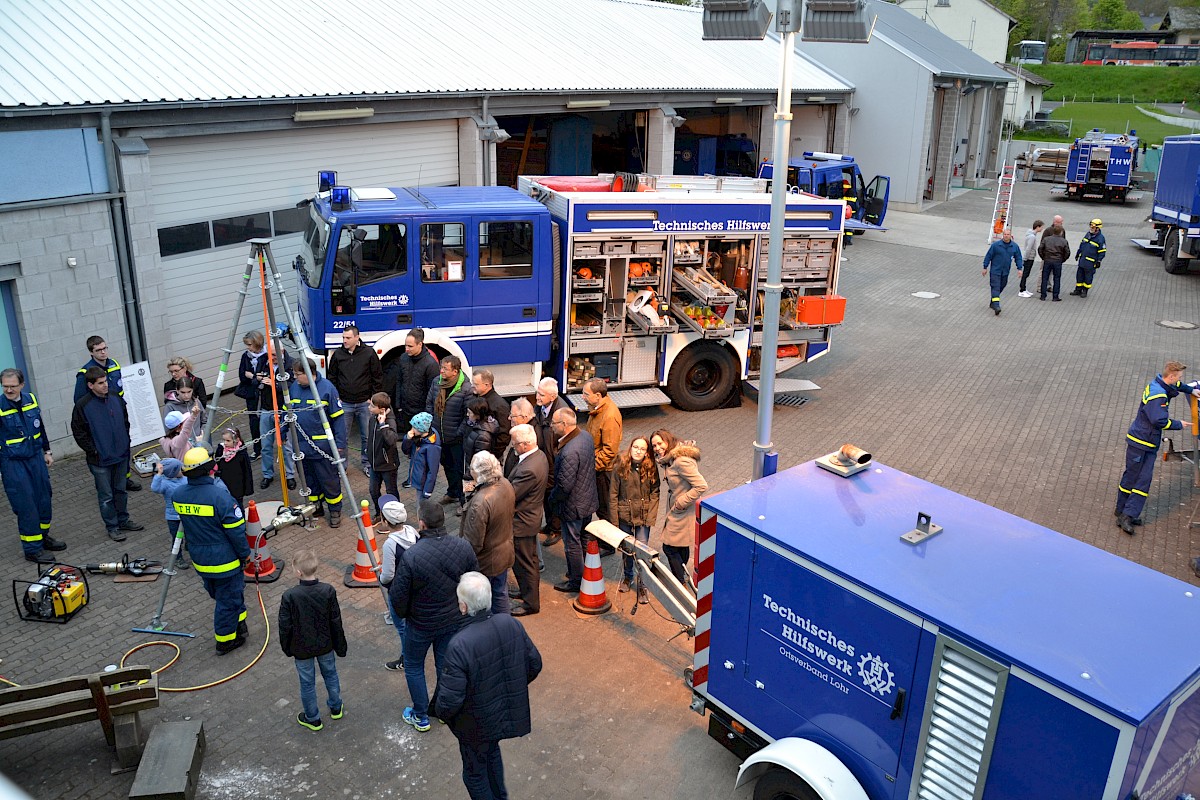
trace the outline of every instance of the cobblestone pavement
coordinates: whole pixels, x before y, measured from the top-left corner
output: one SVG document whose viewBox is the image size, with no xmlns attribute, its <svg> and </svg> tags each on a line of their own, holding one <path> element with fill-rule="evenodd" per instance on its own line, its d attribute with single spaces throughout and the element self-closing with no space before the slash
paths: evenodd
<svg viewBox="0 0 1200 800">
<path fill-rule="evenodd" d="M 1093 206 L 1050 200 L 1047 184 L 1019 184 L 1017 191 L 1018 241 L 1030 220 L 1064 213 L 1073 246 L 1093 215 L 1104 217 L 1109 253 L 1090 298 L 1054 303 L 1016 297 L 1015 273 L 998 318 L 987 308 L 988 290 L 980 265 L 993 198 L 988 191 L 969 191 L 923 215 L 892 213 L 890 233 L 861 237 L 848 252 L 839 289 L 849 299 L 847 321 L 837 332 L 832 353 L 799 372 L 822 386 L 803 407 L 776 409 L 773 435 L 784 468 L 823 454 L 850 440 L 872 451 L 878 460 L 1195 584 L 1186 559 L 1198 550 L 1188 526 L 1195 504 L 1190 464 L 1159 463 L 1143 528 L 1132 538 L 1117 530 L 1111 511 L 1123 459 L 1123 437 L 1142 388 L 1169 357 L 1197 363 L 1197 332 L 1159 326 L 1161 320 L 1200 322 L 1197 276 L 1172 276 L 1127 241 L 1146 234 L 1146 206 Z M 544 655 L 545 669 L 533 688 L 534 733 L 503 745 L 509 786 L 514 798 L 748 798 L 749 790 L 732 791 L 737 760 L 706 735 L 706 721 L 690 711 L 680 670 L 690 661 L 690 644 L 653 604 L 630 616 L 629 596 L 615 593 L 616 560 L 604 561 L 615 613 L 582 620 L 549 585 L 564 571 L 561 546 L 548 549 L 543 613 L 523 621 Z M 342 588 L 342 571 L 354 556 L 354 532 L 347 522 L 338 531 L 288 529 L 270 542 L 278 555 L 313 546 L 322 558 L 321 578 L 338 587 L 350 642 L 350 655 L 339 663 L 347 713 L 314 734 L 294 722 L 299 703 L 294 670 L 272 637 L 263 659 L 239 679 L 213 689 L 166 696 L 149 721 L 204 719 L 209 740 L 197 796 L 214 798 L 465 796 L 455 740 L 442 725 L 418 734 L 399 719 L 408 700 L 403 675 L 382 669 L 397 654 L 397 638 L 382 621 L 383 603 L 379 590 Z M 10 605 L 0 636 L 0 675 L 19 684 L 98 670 L 152 637 L 129 631 L 151 621 L 161 583 L 114 584 L 110 577 L 96 577 L 90 606 L 65 626 L 20 622 Z M 0 769 L 36 798 L 118 798 L 127 795 L 133 774 L 112 776 L 99 725 L 93 723 L 0 742 Z M 54 466 L 56 535 L 70 544 L 65 561 L 80 564 L 131 554 L 164 557 L 167 541 L 160 498 L 147 491 L 131 495 L 131 513 L 148 528 L 120 546 L 106 541 L 83 460 L 72 458 Z M 627 412 L 626 437 L 664 426 L 696 439 L 704 452 L 700 467 L 716 491 L 748 479 L 757 408 L 752 394 L 739 408 L 690 415 L 666 407 Z M 266 636 L 252 586 L 249 590 L 251 646 L 217 659 L 211 640 L 211 604 L 193 573 L 173 579 L 165 616 L 170 628 L 196 634 L 196 639 L 174 639 L 183 657 L 160 677 L 163 686 L 182 687 L 213 681 L 249 663 Z M 30 578 L 6 507 L 0 579 Z M 291 577 L 261 588 L 271 624 Z M 131 661 L 159 665 L 171 656 L 166 647 L 136 653 Z M 366 479 L 353 471 L 354 491 L 365 496 Z M 1191 436 L 1175 434 L 1176 445 L 1190 450 Z M 255 499 L 279 499 L 278 484 L 270 490 Z M 935 291 L 937 299 L 914 298 L 915 291 Z"/>
</svg>

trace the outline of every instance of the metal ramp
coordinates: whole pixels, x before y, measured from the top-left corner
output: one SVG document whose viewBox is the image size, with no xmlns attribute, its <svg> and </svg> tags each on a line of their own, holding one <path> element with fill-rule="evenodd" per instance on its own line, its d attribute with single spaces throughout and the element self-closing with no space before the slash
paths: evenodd
<svg viewBox="0 0 1200 800">
<path fill-rule="evenodd" d="M 813 382 L 805 379 L 787 378 L 776 378 L 774 386 L 775 394 L 773 401 L 774 406 L 799 407 L 807 403 L 811 399 L 795 394 L 799 392 L 819 390 L 821 387 Z M 761 395 L 761 389 L 759 380 L 754 379 L 743 382 L 748 386 L 752 388 Z"/>
<path fill-rule="evenodd" d="M 669 397 L 657 387 L 648 387 L 646 388 L 615 390 L 609 391 L 608 396 L 618 408 L 631 408 L 652 406 L 668 404 L 671 402 Z M 577 412 L 584 412 L 589 408 L 581 393 L 566 395 L 567 400 Z"/>
<path fill-rule="evenodd" d="M 1005 163 L 1000 173 L 990 232 L 987 240 L 989 244 L 1000 239 L 1001 233 L 1005 227 L 1011 227 L 1012 198 L 1015 179 L 1015 166 Z"/>
</svg>

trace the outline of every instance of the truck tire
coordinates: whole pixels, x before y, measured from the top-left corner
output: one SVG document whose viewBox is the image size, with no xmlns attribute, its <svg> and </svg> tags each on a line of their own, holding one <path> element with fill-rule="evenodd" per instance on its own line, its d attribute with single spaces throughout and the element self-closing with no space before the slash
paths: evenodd
<svg viewBox="0 0 1200 800">
<path fill-rule="evenodd" d="M 676 406 L 685 411 L 705 411 L 720 407 L 727 401 L 733 392 L 738 391 L 738 365 L 731 349 L 711 341 L 702 341 L 689 346 L 674 361 L 668 377 L 667 392 Z"/>
<path fill-rule="evenodd" d="M 1167 233 L 1164 241 L 1163 260 L 1166 271 L 1171 274 L 1181 274 L 1186 272 L 1188 267 L 1188 261 L 1178 257 L 1180 242 L 1180 233 L 1178 228 L 1171 228 Z"/>
<path fill-rule="evenodd" d="M 753 796 L 753 800 L 820 800 L 819 795 L 804 781 L 791 772 L 781 767 L 774 767 L 762 775 L 756 782 Z"/>
</svg>

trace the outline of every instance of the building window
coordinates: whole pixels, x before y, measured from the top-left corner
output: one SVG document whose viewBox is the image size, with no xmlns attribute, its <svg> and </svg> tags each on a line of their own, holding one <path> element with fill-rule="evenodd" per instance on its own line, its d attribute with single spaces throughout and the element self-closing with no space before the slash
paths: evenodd
<svg viewBox="0 0 1200 800">
<path fill-rule="evenodd" d="M 208 221 L 158 229 L 158 235 L 160 247 L 160 255 L 164 257 L 183 254 L 208 249 L 212 247 L 209 225 Z"/>
<path fill-rule="evenodd" d="M 532 253 L 533 223 L 526 221 L 504 221 L 500 222 L 481 222 L 479 228 L 479 264 L 480 278 L 484 280 L 533 278 Z"/>
<path fill-rule="evenodd" d="M 280 236 L 288 234 L 303 232 L 306 228 L 309 212 L 307 207 L 299 208 L 292 207 L 272 212 L 275 236 Z"/>
<path fill-rule="evenodd" d="M 254 214 L 249 214 L 212 221 L 214 247 L 220 247 L 230 245 L 240 244 L 255 238 L 270 238 L 272 234 L 269 212 L 261 212 Z"/>
</svg>

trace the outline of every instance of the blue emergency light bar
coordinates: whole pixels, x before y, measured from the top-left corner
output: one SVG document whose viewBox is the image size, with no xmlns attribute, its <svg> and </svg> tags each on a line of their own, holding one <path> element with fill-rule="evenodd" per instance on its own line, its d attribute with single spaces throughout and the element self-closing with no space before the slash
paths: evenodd
<svg viewBox="0 0 1200 800">
<path fill-rule="evenodd" d="M 342 211 L 347 210 L 351 207 L 350 194 L 350 187 L 338 186 L 334 186 L 330 188 L 331 196 L 330 201 L 332 211 Z"/>
<path fill-rule="evenodd" d="M 337 185 L 337 175 L 336 171 L 330 170 L 323 170 L 318 172 L 318 193 L 330 191 L 333 187 Z"/>
<path fill-rule="evenodd" d="M 826 160 L 837 160 L 849 162 L 853 162 L 855 157 L 842 154 L 817 151 L 807 151 L 802 154 L 805 159 Z"/>
</svg>

